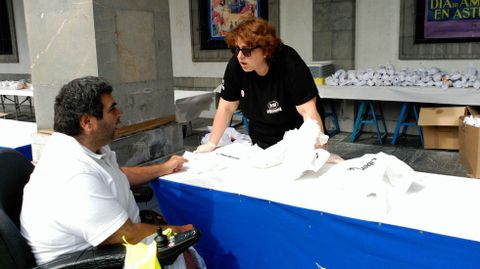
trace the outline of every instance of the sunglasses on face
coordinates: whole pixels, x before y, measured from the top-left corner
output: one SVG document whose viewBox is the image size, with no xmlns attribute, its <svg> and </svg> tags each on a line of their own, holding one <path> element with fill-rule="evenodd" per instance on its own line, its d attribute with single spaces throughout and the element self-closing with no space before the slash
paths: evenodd
<svg viewBox="0 0 480 269">
<path fill-rule="evenodd" d="M 253 50 L 260 47 L 261 46 L 256 46 L 251 48 L 245 47 L 246 48 L 232 47 L 231 49 L 232 53 L 236 56 L 238 56 L 240 50 L 245 57 L 250 57 Z"/>
</svg>

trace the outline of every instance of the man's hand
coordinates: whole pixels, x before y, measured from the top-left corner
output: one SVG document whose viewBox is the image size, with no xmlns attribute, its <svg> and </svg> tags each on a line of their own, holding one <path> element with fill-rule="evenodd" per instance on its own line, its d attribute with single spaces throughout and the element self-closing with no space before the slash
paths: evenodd
<svg viewBox="0 0 480 269">
<path fill-rule="evenodd" d="M 184 163 L 188 161 L 188 160 L 182 157 L 177 155 L 173 155 L 170 159 L 163 164 L 165 168 L 165 174 L 169 174 L 171 173 L 180 171 L 182 168 Z"/>
<path fill-rule="evenodd" d="M 315 144 L 315 149 L 320 149 L 321 148 L 325 150 L 327 150 L 328 147 L 327 144 L 322 144 L 324 145 L 320 144 Z"/>
<path fill-rule="evenodd" d="M 205 153 L 213 151 L 216 147 L 216 144 L 213 143 L 209 141 L 207 144 L 205 144 L 198 146 L 194 153 Z"/>
<path fill-rule="evenodd" d="M 196 262 L 194 260 L 189 250 L 188 249 L 183 252 L 183 256 L 185 263 L 187 269 L 193 269 L 197 268 Z M 191 224 L 186 224 L 188 225 L 178 226 L 163 226 L 161 227 L 162 229 L 163 230 L 167 228 L 171 228 L 173 232 L 180 233 L 188 231 L 194 229 L 193 225 Z"/>
<path fill-rule="evenodd" d="M 188 231 L 194 229 L 193 225 L 191 224 L 186 224 L 188 225 L 176 226 L 162 226 L 162 230 L 164 230 L 166 228 L 171 228 L 173 232 L 180 233 Z"/>
<path fill-rule="evenodd" d="M 123 236 L 130 244 L 135 244 L 139 242 L 148 236 L 156 232 L 157 226 L 151 224 L 141 223 L 133 223 L 128 219 L 122 226 L 103 242 L 102 241 L 101 245 L 107 245 L 114 244 L 123 243 Z M 188 231 L 194 228 L 192 224 L 186 224 L 188 225 L 176 226 L 171 226 L 169 225 L 161 226 L 162 231 L 168 228 L 171 228 L 173 232 L 179 233 Z"/>
<path fill-rule="evenodd" d="M 128 179 L 131 186 L 143 184 L 151 180 L 164 175 L 174 173 L 172 172 L 177 172 L 182 169 L 184 163 L 188 161 L 184 158 L 177 155 L 173 155 L 169 160 L 163 163 L 150 165 L 146 166 L 122 167 L 122 170 L 126 175 Z"/>
</svg>

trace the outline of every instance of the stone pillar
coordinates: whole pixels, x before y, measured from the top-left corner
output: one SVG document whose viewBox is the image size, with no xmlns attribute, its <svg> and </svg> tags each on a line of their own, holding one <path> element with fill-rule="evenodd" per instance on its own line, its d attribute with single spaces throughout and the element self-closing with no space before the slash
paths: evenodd
<svg viewBox="0 0 480 269">
<path fill-rule="evenodd" d="M 31 61 L 31 74 L 34 91 L 35 112 L 39 130 L 53 128 L 53 107 L 54 99 L 62 85 L 75 78 L 89 75 L 102 76 L 113 84 L 115 98 L 123 113 L 121 127 L 138 126 L 145 122 L 154 122 L 158 119 L 172 118 L 175 112 L 174 101 L 172 61 L 170 41 L 169 13 L 168 0 L 152 0 L 136 1 L 124 0 L 106 1 L 84 0 L 24 0 L 25 14 Z M 162 125 L 156 128 L 118 139 L 112 144 L 112 148 L 118 150 L 120 163 L 133 165 L 157 159 L 183 149 L 182 131 L 175 122 Z M 42 149 L 34 144 L 34 159 Z M 43 138 L 39 144 L 44 144 Z"/>
<path fill-rule="evenodd" d="M 336 70 L 341 69 L 349 70 L 355 68 L 355 22 L 356 0 L 312 0 L 313 10 L 313 50 L 312 55 L 314 61 L 332 61 Z M 325 104 L 331 103 L 335 109 L 339 120 L 341 130 L 349 132 L 353 130 L 354 116 L 354 102 L 350 100 L 325 100 Z M 333 125 L 331 121 L 327 120 L 326 124 L 328 129 Z M 331 110 L 328 105 L 326 110 Z"/>
</svg>

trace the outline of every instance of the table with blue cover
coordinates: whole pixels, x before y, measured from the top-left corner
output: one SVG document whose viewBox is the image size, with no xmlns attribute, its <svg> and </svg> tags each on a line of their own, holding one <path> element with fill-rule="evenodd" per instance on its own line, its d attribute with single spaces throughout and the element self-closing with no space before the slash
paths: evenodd
<svg viewBox="0 0 480 269">
<path fill-rule="evenodd" d="M 196 247 L 207 263 L 208 268 L 424 268 L 480 268 L 480 218 L 477 213 L 480 206 L 480 181 L 472 179 L 421 173 L 424 189 L 391 198 L 389 212 L 385 212 L 380 204 L 364 197 L 356 196 L 353 190 L 344 191 L 331 185 L 334 181 L 323 179 L 323 174 L 328 165 L 318 173 L 308 173 L 296 181 L 286 181 L 262 171 L 230 165 L 222 170 L 197 174 L 185 171 L 163 177 L 151 183 L 163 213 L 170 224 L 182 224 L 191 223 L 202 231 L 202 236 Z"/>
<path fill-rule="evenodd" d="M 31 146 L 32 142 L 32 134 L 37 132 L 37 128 L 36 123 L 5 119 L 0 119 L 0 148 L 7 148 L 14 149 L 19 152 L 23 154 L 27 159 L 32 160 L 32 150 Z"/>
</svg>

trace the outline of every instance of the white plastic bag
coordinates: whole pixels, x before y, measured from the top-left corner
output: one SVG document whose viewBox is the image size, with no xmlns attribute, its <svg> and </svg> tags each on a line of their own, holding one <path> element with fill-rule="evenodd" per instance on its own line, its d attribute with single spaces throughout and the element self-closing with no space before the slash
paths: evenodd
<svg viewBox="0 0 480 269">
<path fill-rule="evenodd" d="M 248 135 L 242 134 L 237 131 L 232 127 L 227 127 L 224 132 L 220 140 L 217 144 L 217 147 L 220 147 L 228 145 L 234 143 L 252 143 L 250 138 Z M 207 144 L 210 139 L 211 133 L 206 133 L 201 140 L 202 145 L 203 144 Z M 211 126 L 208 126 L 208 130 L 211 132 L 212 128 Z"/>
</svg>

